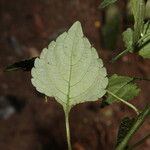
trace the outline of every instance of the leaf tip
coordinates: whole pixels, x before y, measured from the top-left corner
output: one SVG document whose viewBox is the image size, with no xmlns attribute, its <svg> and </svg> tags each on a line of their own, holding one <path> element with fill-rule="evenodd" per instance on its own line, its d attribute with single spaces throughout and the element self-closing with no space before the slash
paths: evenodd
<svg viewBox="0 0 150 150">
<path fill-rule="evenodd" d="M 71 27 L 68 32 L 72 33 L 70 32 L 75 33 L 80 33 L 81 36 L 83 36 L 82 26 L 81 25 L 80 21 L 76 21 Z"/>
<path fill-rule="evenodd" d="M 82 26 L 81 25 L 80 21 L 77 20 L 74 24 L 74 25 L 78 26 Z"/>
</svg>

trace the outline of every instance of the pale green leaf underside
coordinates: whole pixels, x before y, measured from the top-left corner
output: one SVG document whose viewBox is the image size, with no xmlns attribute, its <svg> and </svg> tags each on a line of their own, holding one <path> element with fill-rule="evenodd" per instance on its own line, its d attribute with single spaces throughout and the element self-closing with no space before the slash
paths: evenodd
<svg viewBox="0 0 150 150">
<path fill-rule="evenodd" d="M 40 92 L 50 97 L 53 97 L 65 108 L 69 106 L 70 109 L 74 105 L 87 101 L 94 101 L 101 97 L 106 93 L 105 89 L 108 83 L 108 78 L 105 76 L 107 75 L 106 70 L 103 66 L 102 60 L 98 58 L 98 55 L 95 49 L 91 45 L 86 37 L 84 37 L 82 29 L 80 22 L 76 21 L 69 30 L 69 31 L 62 34 L 54 41 L 49 44 L 48 48 L 44 48 L 41 54 L 39 59 L 38 57 L 35 61 L 34 67 L 31 72 L 32 76 L 32 83 L 36 88 Z"/>
</svg>

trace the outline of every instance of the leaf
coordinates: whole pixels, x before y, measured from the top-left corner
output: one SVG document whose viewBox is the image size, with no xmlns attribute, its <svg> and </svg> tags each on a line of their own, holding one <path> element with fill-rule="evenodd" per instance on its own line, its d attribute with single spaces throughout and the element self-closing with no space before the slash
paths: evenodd
<svg viewBox="0 0 150 150">
<path fill-rule="evenodd" d="M 116 2 L 118 0 L 103 0 L 103 1 L 100 5 L 99 7 L 100 9 L 105 7 Z"/>
<path fill-rule="evenodd" d="M 143 35 L 144 36 L 145 36 L 150 33 L 150 21 L 148 21 L 144 24 Z"/>
<path fill-rule="evenodd" d="M 140 37 L 142 32 L 143 32 L 144 23 L 145 13 L 145 4 L 144 0 L 131 0 L 132 11 L 133 13 L 135 23 L 134 24 L 134 28 L 133 39 L 133 43 L 135 46 L 138 41 Z"/>
<path fill-rule="evenodd" d="M 133 52 L 133 30 L 131 28 L 127 28 L 127 30 L 123 32 L 122 36 L 123 34 L 123 38 L 124 44 L 125 46 L 128 51 Z"/>
<path fill-rule="evenodd" d="M 150 42 L 144 46 L 139 52 L 139 56 L 140 55 L 144 58 L 150 58 Z"/>
<path fill-rule="evenodd" d="M 32 67 L 33 69 L 35 59 L 37 58 L 35 57 L 33 57 L 33 58 L 21 61 L 17 62 L 15 62 L 15 63 L 10 65 L 5 68 L 5 71 L 15 71 L 20 70 L 27 71 L 31 71 Z"/>
<path fill-rule="evenodd" d="M 140 45 L 142 45 L 140 51 L 139 50 L 139 55 L 140 55 L 144 58 L 150 58 L 150 21 L 148 21 L 144 26 L 143 36 L 140 40 Z"/>
<path fill-rule="evenodd" d="M 137 88 L 136 84 L 132 83 L 133 79 L 133 78 L 125 76 L 119 76 L 115 74 L 109 78 L 109 83 L 107 89 L 114 94 L 123 99 L 127 101 L 134 98 L 134 97 L 138 95 L 140 90 Z M 117 101 L 117 99 L 116 99 L 112 96 L 109 94 L 108 93 L 106 100 L 104 101 L 108 103 L 109 104 L 110 104 Z"/>
<path fill-rule="evenodd" d="M 120 12 L 118 7 L 114 5 L 111 6 L 106 10 L 105 15 L 105 19 L 106 21 L 104 27 L 103 25 L 102 33 L 104 42 L 104 46 L 106 49 L 113 50 L 115 49 L 116 45 L 119 32 L 120 24 Z"/>
<path fill-rule="evenodd" d="M 125 117 L 126 118 L 122 119 L 121 124 L 120 124 L 117 138 L 117 144 L 115 145 L 119 145 L 127 134 L 129 130 L 130 130 L 133 125 L 135 121 L 135 118 L 129 119 L 131 118 Z"/>
<path fill-rule="evenodd" d="M 99 58 L 95 48 L 93 48 L 86 37 L 84 37 L 82 29 L 80 22 L 76 21 L 69 30 L 69 31 L 62 34 L 54 41 L 49 44 L 48 48 L 44 48 L 41 53 L 40 58 L 35 59 L 34 67 L 31 72 L 32 76 L 32 83 L 36 88 L 40 92 L 50 97 L 54 97 L 63 107 L 65 111 L 69 111 L 76 104 L 88 101 L 94 101 L 103 96 L 106 92 L 106 87 L 108 83 L 108 78 L 105 76 L 107 75 L 106 70 L 103 66 L 103 61 Z"/>
<path fill-rule="evenodd" d="M 150 0 L 147 0 L 146 7 L 145 17 L 146 19 L 150 19 L 150 11 L 149 13 L 150 9 Z"/>
</svg>

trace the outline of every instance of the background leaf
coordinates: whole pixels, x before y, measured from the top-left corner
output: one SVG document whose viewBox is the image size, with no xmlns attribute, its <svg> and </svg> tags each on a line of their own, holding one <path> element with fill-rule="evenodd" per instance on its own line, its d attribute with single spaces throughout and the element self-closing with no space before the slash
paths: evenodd
<svg viewBox="0 0 150 150">
<path fill-rule="evenodd" d="M 129 0 L 131 1 L 131 5 L 132 11 L 134 18 L 134 23 L 135 21 L 134 26 L 133 39 L 133 43 L 135 46 L 140 38 L 141 34 L 143 31 L 144 26 L 145 10 L 145 4 L 144 0 Z"/>
<path fill-rule="evenodd" d="M 140 45 L 142 45 L 140 51 L 139 50 L 139 55 L 140 55 L 144 58 L 150 58 L 150 21 L 148 21 L 144 26 L 143 37 L 140 39 L 144 39 L 139 41 L 141 41 Z"/>
<path fill-rule="evenodd" d="M 143 36 L 145 36 L 150 33 L 150 21 L 147 21 L 144 25 Z"/>
<path fill-rule="evenodd" d="M 133 79 L 133 78 L 125 76 L 119 76 L 115 74 L 109 78 L 109 83 L 107 89 L 114 94 L 121 98 L 125 100 L 129 100 L 134 98 L 134 97 L 138 95 L 140 90 L 137 88 L 136 84 L 132 83 Z M 106 99 L 105 102 L 109 104 L 110 104 L 117 101 L 117 99 L 116 99 L 112 96 L 109 94 L 108 94 Z"/>
<path fill-rule="evenodd" d="M 104 48 L 111 50 L 114 50 L 116 48 L 118 36 L 119 35 L 120 25 L 121 22 L 120 21 L 121 17 L 120 19 L 120 13 L 119 9 L 116 5 L 112 5 L 106 9 L 105 12 L 105 23 L 102 29 L 102 32 L 104 44 Z"/>
<path fill-rule="evenodd" d="M 103 8 L 107 6 L 116 2 L 118 0 L 102 0 L 104 1 L 100 4 L 99 8 Z"/>
<path fill-rule="evenodd" d="M 146 19 L 150 19 L 150 0 L 147 0 L 146 6 L 146 10 L 145 17 Z"/>
<path fill-rule="evenodd" d="M 128 48 L 128 51 L 133 52 L 133 30 L 130 28 L 129 28 L 125 31 L 124 31 L 122 35 L 123 35 L 123 38 L 124 44 L 127 50 Z"/>
<path fill-rule="evenodd" d="M 5 71 L 15 71 L 20 70 L 27 71 L 31 71 L 32 67 L 33 69 L 35 59 L 37 58 L 35 57 L 33 57 L 33 58 L 21 61 L 17 62 L 15 62 L 15 63 L 10 65 L 5 68 Z"/>
<path fill-rule="evenodd" d="M 144 58 L 150 58 L 150 43 L 146 44 L 139 52 L 139 56 L 140 55 Z"/>
<path fill-rule="evenodd" d="M 40 58 L 35 59 L 34 67 L 31 72 L 32 74 L 32 83 L 36 88 L 39 92 L 43 93 L 48 96 L 53 97 L 62 105 L 65 111 L 69 112 L 72 106 L 76 105 L 76 104 L 88 101 L 94 101 L 103 96 L 106 92 L 106 87 L 108 83 L 108 78 L 105 76 L 107 75 L 106 70 L 103 66 L 102 60 L 98 58 L 98 55 L 95 48 L 93 48 L 86 37 L 84 37 L 82 29 L 80 22 L 76 21 L 69 30 L 70 31 L 62 33 L 56 40 L 56 42 L 52 41 L 49 45 L 47 49 L 45 47 L 41 53 Z"/>
<path fill-rule="evenodd" d="M 134 118 L 131 119 L 127 117 L 126 116 L 123 120 L 122 118 L 121 124 L 120 124 L 117 138 L 117 144 L 116 145 L 120 144 L 126 135 L 133 125 L 135 120 Z"/>
</svg>

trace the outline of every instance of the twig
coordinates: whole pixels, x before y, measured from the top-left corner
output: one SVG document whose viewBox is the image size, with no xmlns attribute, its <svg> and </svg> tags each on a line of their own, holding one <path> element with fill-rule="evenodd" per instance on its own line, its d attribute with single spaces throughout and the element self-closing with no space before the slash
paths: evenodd
<svg viewBox="0 0 150 150">
<path fill-rule="evenodd" d="M 139 112 L 139 111 L 135 106 L 128 102 L 119 97 L 110 91 L 108 90 L 106 90 L 107 92 L 108 93 L 120 101 L 127 105 L 135 111 L 138 116 Z"/>
<path fill-rule="evenodd" d="M 115 150 L 123 150 L 126 146 L 131 138 L 139 128 L 144 122 L 146 118 L 150 115 L 150 103 L 142 112 L 141 114 L 140 112 L 140 114 L 135 121 L 135 122 L 125 137 L 122 141 L 116 148 Z"/>
<path fill-rule="evenodd" d="M 124 55 L 130 51 L 127 49 L 123 51 L 116 56 L 110 61 L 113 62 L 114 62 Z"/>
</svg>

